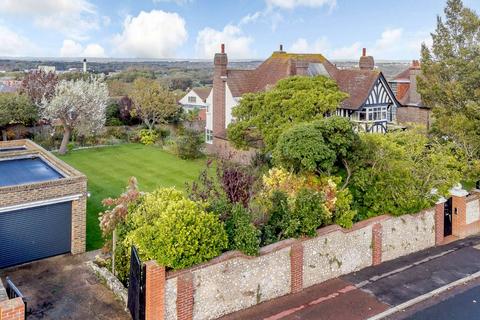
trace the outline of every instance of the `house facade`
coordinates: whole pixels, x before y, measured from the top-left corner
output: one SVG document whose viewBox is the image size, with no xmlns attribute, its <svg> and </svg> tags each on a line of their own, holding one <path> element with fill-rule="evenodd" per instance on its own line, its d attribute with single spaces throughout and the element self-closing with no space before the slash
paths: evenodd
<svg viewBox="0 0 480 320">
<path fill-rule="evenodd" d="M 323 75 L 336 81 L 341 91 L 348 93 L 349 97 L 339 105 L 336 114 L 340 116 L 350 118 L 356 125 L 358 131 L 375 132 L 385 132 L 396 123 L 397 111 L 401 105 L 397 100 L 382 72 L 375 68 L 374 57 L 367 56 L 365 48 L 359 62 L 359 67 L 354 69 L 340 69 L 320 54 L 296 54 L 283 51 L 282 47 L 255 69 L 251 70 L 228 69 L 228 60 L 224 45 L 222 45 L 221 52 L 216 54 L 214 60 L 214 71 L 213 88 L 210 100 L 207 99 L 207 107 L 205 135 L 207 144 L 211 145 L 210 150 L 217 152 L 219 148 L 225 149 L 227 144 L 226 129 L 233 120 L 232 111 L 241 99 L 242 95 L 246 93 L 263 91 L 275 85 L 278 81 L 287 77 L 296 75 L 309 76 Z"/>
<path fill-rule="evenodd" d="M 206 121 L 206 116 L 207 110 L 209 103 L 209 96 L 211 96 L 212 88 L 206 87 L 204 88 L 194 88 L 189 90 L 186 95 L 179 100 L 179 103 L 186 112 L 190 111 L 199 110 L 199 120 Z"/>
<path fill-rule="evenodd" d="M 398 74 L 389 83 L 398 101 L 402 104 L 402 108 L 399 109 L 397 113 L 397 119 L 398 123 L 403 124 L 413 123 L 422 125 L 429 128 L 431 123 L 431 109 L 423 103 L 420 95 L 417 90 L 417 78 L 421 73 L 421 68 L 419 60 L 413 60 L 409 68 Z"/>
</svg>

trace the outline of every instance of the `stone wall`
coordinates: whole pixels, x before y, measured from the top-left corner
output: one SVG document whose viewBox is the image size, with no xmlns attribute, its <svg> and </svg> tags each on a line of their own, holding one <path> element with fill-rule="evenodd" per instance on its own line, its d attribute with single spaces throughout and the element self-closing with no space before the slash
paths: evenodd
<svg viewBox="0 0 480 320">
<path fill-rule="evenodd" d="M 158 290 L 158 296 L 164 297 L 161 314 L 149 314 L 146 319 L 191 320 L 203 320 L 214 319 L 233 312 L 253 306 L 259 303 L 285 295 L 299 292 L 306 288 L 333 278 L 434 246 L 444 243 L 443 227 L 444 213 L 444 201 L 440 201 L 434 208 L 428 209 L 416 214 L 397 217 L 384 215 L 357 223 L 348 230 L 335 225 L 319 229 L 316 237 L 286 240 L 261 248 L 258 256 L 250 257 L 236 251 L 226 253 L 208 262 L 181 271 L 169 271 L 154 285 Z M 476 210 L 477 206 L 471 203 L 480 201 L 480 193 L 473 195 L 454 196 L 453 209 L 457 211 L 460 220 L 465 216 L 467 210 Z M 480 233 L 480 220 L 466 226 L 475 226 L 475 229 L 465 229 L 465 234 L 471 234 L 475 230 Z M 469 212 L 470 215 L 480 215 L 480 212 Z M 470 209 L 462 210 L 465 206 Z"/>
<path fill-rule="evenodd" d="M 382 261 L 386 261 L 424 249 L 435 245 L 435 209 L 427 210 L 415 215 L 405 215 L 389 219 L 381 222 L 382 228 Z"/>
</svg>

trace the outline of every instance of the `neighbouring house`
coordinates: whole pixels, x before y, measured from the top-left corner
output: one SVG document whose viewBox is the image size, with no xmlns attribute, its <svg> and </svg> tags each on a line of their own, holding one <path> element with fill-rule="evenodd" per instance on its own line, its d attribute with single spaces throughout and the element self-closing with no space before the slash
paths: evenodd
<svg viewBox="0 0 480 320">
<path fill-rule="evenodd" d="M 321 75 L 329 77 L 336 81 L 341 91 L 348 93 L 349 97 L 339 105 L 336 114 L 343 117 L 348 117 L 355 123 L 358 130 L 369 132 L 385 132 L 396 123 L 397 111 L 401 105 L 397 100 L 382 72 L 375 68 L 374 57 L 367 56 L 365 48 L 359 62 L 359 67 L 354 69 L 342 69 L 338 68 L 321 54 L 298 54 L 285 52 L 282 47 L 255 69 L 251 70 L 228 69 L 228 60 L 224 45 L 221 45 L 221 53 L 216 54 L 214 58 L 214 75 L 211 102 L 208 107 L 206 120 L 205 137 L 209 151 L 217 154 L 238 153 L 229 146 L 226 136 L 226 128 L 233 121 L 232 110 L 239 102 L 243 94 L 247 93 L 263 91 L 274 85 L 280 80 L 294 75 L 312 76 Z M 247 159 L 249 154 L 244 154 L 242 158 Z"/>
<path fill-rule="evenodd" d="M 66 253 L 76 254 L 84 252 L 86 248 L 86 217 L 87 177 L 36 144 L 29 140 L 14 140 L 0 143 L 0 269 L 7 267 Z"/>
<path fill-rule="evenodd" d="M 417 91 L 417 76 L 421 74 L 421 68 L 419 60 L 413 60 L 411 66 L 407 69 L 395 76 L 389 83 L 398 101 L 401 103 L 403 107 L 398 109 L 397 118 L 398 123 L 403 124 L 411 123 L 424 125 L 429 129 L 431 122 L 431 108 L 423 104 L 420 94 Z"/>
<path fill-rule="evenodd" d="M 206 120 L 206 115 L 209 103 L 211 105 L 211 96 L 212 88 L 208 87 L 203 87 L 201 88 L 196 88 L 190 89 L 184 97 L 179 100 L 179 103 L 186 112 L 190 111 L 199 110 L 199 120 L 204 121 Z"/>
<path fill-rule="evenodd" d="M 18 91 L 20 89 L 22 81 L 11 79 L 0 79 L 0 93 L 10 93 Z"/>
</svg>

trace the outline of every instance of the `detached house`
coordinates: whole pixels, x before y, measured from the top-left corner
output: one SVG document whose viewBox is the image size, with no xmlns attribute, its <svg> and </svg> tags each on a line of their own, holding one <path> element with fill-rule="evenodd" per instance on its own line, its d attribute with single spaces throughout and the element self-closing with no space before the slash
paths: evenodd
<svg viewBox="0 0 480 320">
<path fill-rule="evenodd" d="M 424 125 L 429 128 L 431 121 L 431 108 L 423 104 L 420 94 L 417 91 L 417 77 L 421 72 L 420 62 L 417 60 L 413 60 L 411 66 L 407 69 L 395 76 L 393 80 L 390 81 L 390 85 L 396 97 L 403 107 L 398 110 L 397 117 L 398 123 L 412 123 Z"/>
<path fill-rule="evenodd" d="M 262 91 L 274 86 L 278 81 L 287 77 L 296 75 L 309 76 L 323 75 L 331 78 L 336 81 L 341 91 L 348 93 L 349 97 L 339 105 L 336 114 L 343 117 L 347 117 L 356 123 L 358 130 L 369 132 L 386 132 L 392 124 L 396 123 L 397 111 L 400 105 L 382 73 L 375 68 L 374 57 L 366 55 L 366 49 L 363 49 L 363 54 L 360 59 L 358 69 L 340 69 L 320 54 L 297 54 L 284 52 L 282 46 L 258 67 L 252 70 L 228 69 L 228 60 L 224 45 L 221 45 L 221 52 L 216 54 L 214 60 L 214 71 L 213 88 L 209 105 L 207 110 L 206 131 L 206 138 L 207 146 L 212 152 L 219 153 L 233 152 L 226 138 L 226 128 L 233 121 L 232 110 L 239 102 L 243 94 Z"/>
<path fill-rule="evenodd" d="M 206 114 L 206 110 L 209 103 L 207 100 L 211 94 L 212 88 L 205 87 L 203 88 L 194 88 L 188 91 L 186 95 L 179 100 L 179 103 L 185 111 L 190 111 L 199 110 L 199 119 L 205 121 Z"/>
</svg>

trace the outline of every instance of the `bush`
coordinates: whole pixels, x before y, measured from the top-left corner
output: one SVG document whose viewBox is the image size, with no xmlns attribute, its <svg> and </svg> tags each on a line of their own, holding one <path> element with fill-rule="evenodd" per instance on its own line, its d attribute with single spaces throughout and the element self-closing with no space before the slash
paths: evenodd
<svg viewBox="0 0 480 320">
<path fill-rule="evenodd" d="M 316 230 L 324 224 L 330 223 L 331 216 L 324 204 L 324 199 L 322 195 L 314 190 L 302 189 L 298 194 L 295 200 L 290 213 L 288 221 L 285 222 L 285 235 L 287 238 L 294 237 L 308 236 L 312 237 L 316 235 Z"/>
<path fill-rule="evenodd" d="M 127 241 L 136 244 L 144 259 L 154 259 L 164 266 L 175 269 L 182 269 L 206 261 L 219 255 L 228 246 L 228 239 L 223 225 L 215 214 L 207 213 L 201 205 L 186 198 L 181 191 L 170 188 L 162 188 L 144 196 L 141 203 L 130 216 L 136 228 L 127 237 Z"/>
<path fill-rule="evenodd" d="M 193 130 L 185 129 L 183 133 L 177 137 L 175 145 L 175 149 L 176 153 L 180 158 L 185 159 L 194 159 L 198 158 L 202 156 L 201 148 L 203 144 L 203 135 Z"/>
<path fill-rule="evenodd" d="M 260 231 L 251 222 L 251 217 L 248 211 L 241 205 L 238 204 L 233 207 L 231 217 L 226 223 L 226 229 L 229 241 L 229 250 L 238 250 L 248 255 L 254 255 L 258 254 L 260 242 Z"/>
<path fill-rule="evenodd" d="M 120 108 L 119 104 L 115 103 L 112 103 L 107 106 L 106 111 L 106 120 L 105 125 L 110 126 L 118 126 L 123 124 L 119 117 L 120 117 L 120 113 L 119 108 Z"/>
<path fill-rule="evenodd" d="M 285 222 L 289 220 L 289 213 L 288 199 L 287 195 L 283 192 L 275 191 L 272 195 L 270 199 L 271 203 L 271 207 L 268 213 L 269 217 L 267 223 L 263 226 L 262 233 L 262 245 L 268 245 L 279 241 L 284 239 Z"/>
<path fill-rule="evenodd" d="M 140 142 L 145 145 L 151 145 L 156 143 L 159 137 L 158 133 L 157 132 L 153 130 L 144 129 L 140 131 Z"/>
</svg>

